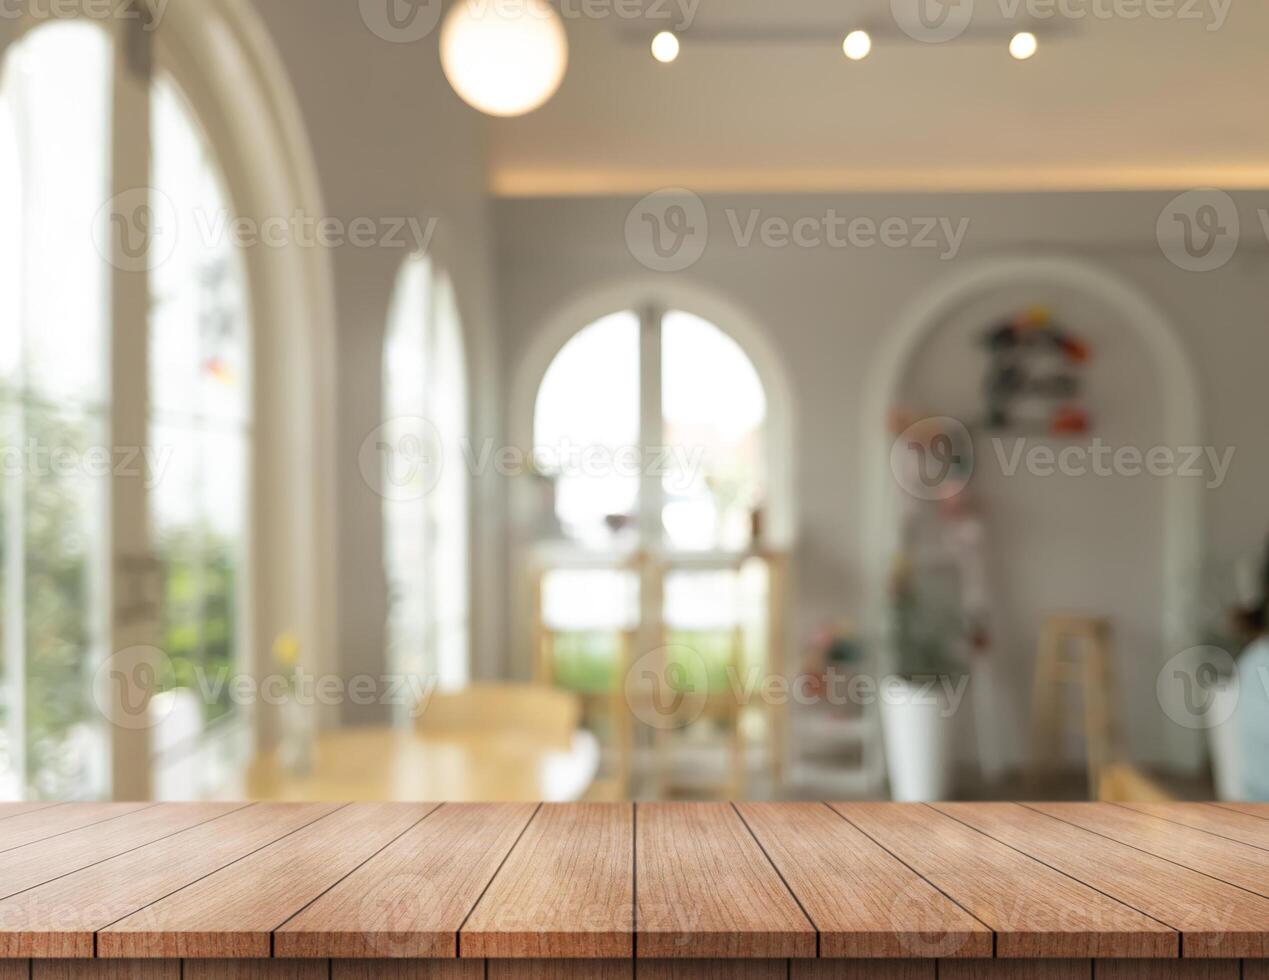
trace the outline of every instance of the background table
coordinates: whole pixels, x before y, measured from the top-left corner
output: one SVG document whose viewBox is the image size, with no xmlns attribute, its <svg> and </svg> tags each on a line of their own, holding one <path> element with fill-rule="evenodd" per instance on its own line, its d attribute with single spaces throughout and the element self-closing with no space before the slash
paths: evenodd
<svg viewBox="0 0 1269 980">
<path fill-rule="evenodd" d="M 1017 978 L 1266 978 L 1269 971 L 1269 807 L 1227 805 L 1001 804 L 475 804 L 314 803 L 75 804 L 0 806 L 0 978 L 136 978 L 147 980 L 333 980 L 509 977 L 584 978 Z"/>
</svg>

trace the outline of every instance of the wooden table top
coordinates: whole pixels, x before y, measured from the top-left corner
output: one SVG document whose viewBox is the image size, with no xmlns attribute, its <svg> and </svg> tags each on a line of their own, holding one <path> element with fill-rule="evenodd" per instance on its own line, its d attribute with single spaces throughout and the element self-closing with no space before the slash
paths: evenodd
<svg viewBox="0 0 1269 980">
<path fill-rule="evenodd" d="M 0 804 L 0 957 L 201 958 L 749 958 L 1269 958 L 1269 806 L 1198 804 L 667 804 L 314 803 L 78 804 Z"/>
<path fill-rule="evenodd" d="M 575 733 L 570 743 L 558 744 L 532 735 L 491 732 L 421 733 L 409 728 L 342 728 L 317 737 L 311 772 L 301 775 L 289 772 L 272 752 L 254 760 L 233 795 L 255 801 L 421 801 L 442 799 L 455 803 L 487 800 L 569 802 L 581 798 L 594 780 L 599 761 L 599 747 L 593 734 L 583 731 Z"/>
</svg>

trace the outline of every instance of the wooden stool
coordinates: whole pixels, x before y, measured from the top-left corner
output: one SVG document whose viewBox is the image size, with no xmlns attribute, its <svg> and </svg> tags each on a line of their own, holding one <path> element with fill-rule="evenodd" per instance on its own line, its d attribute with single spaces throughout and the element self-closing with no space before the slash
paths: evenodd
<svg viewBox="0 0 1269 980">
<path fill-rule="evenodd" d="M 1036 666 L 1032 710 L 1033 759 L 1032 778 L 1036 784 L 1061 755 L 1063 737 L 1066 732 L 1067 697 L 1072 686 L 1080 691 L 1083 705 L 1083 734 L 1085 742 L 1090 799 L 1097 799 L 1099 772 L 1114 760 L 1118 745 L 1116 726 L 1112 715 L 1114 699 L 1111 660 L 1111 627 L 1106 619 L 1079 616 L 1050 616 L 1043 623 Z"/>
</svg>

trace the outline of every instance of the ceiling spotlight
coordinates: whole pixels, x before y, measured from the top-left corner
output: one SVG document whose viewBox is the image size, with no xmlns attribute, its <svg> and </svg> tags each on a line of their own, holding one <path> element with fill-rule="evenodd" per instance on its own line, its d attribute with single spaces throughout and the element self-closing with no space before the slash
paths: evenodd
<svg viewBox="0 0 1269 980">
<path fill-rule="evenodd" d="M 568 57 L 567 37 L 561 18 L 547 0 L 526 0 L 518 4 L 489 3 L 484 0 L 463 0 L 451 8 L 441 30 L 440 45 L 443 71 L 455 91 L 471 106 L 492 116 L 518 116 L 538 108 L 554 95 L 565 74 Z"/>
<path fill-rule="evenodd" d="M 1012 57 L 1017 60 L 1027 60 L 1037 53 L 1038 41 L 1034 33 L 1028 32 L 1019 32 L 1012 37 L 1009 46 L 1009 51 Z"/>
<path fill-rule="evenodd" d="M 652 55 L 659 63 L 670 64 L 678 59 L 680 52 L 680 41 L 672 31 L 662 31 L 654 37 L 651 46 Z"/>
<path fill-rule="evenodd" d="M 871 51 L 872 43 L 870 35 L 865 30 L 853 30 L 845 38 L 843 44 L 843 50 L 847 58 L 857 61 L 866 58 Z"/>
</svg>

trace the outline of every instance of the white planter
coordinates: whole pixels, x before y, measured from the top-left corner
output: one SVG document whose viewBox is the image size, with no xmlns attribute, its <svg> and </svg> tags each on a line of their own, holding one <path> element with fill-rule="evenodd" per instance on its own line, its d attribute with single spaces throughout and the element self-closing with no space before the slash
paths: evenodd
<svg viewBox="0 0 1269 980">
<path fill-rule="evenodd" d="M 1207 734 L 1217 798 L 1221 801 L 1240 801 L 1246 798 L 1242 775 L 1241 747 L 1236 707 L 1239 697 L 1239 686 L 1235 681 L 1227 680 L 1212 689 L 1207 714 L 1211 720 L 1207 728 Z"/>
<path fill-rule="evenodd" d="M 892 800 L 899 802 L 934 802 L 947 799 L 951 790 L 952 756 L 954 737 L 954 718 L 948 704 L 937 688 L 930 690 L 925 683 L 892 682 L 881 703 L 883 733 Z"/>
</svg>

